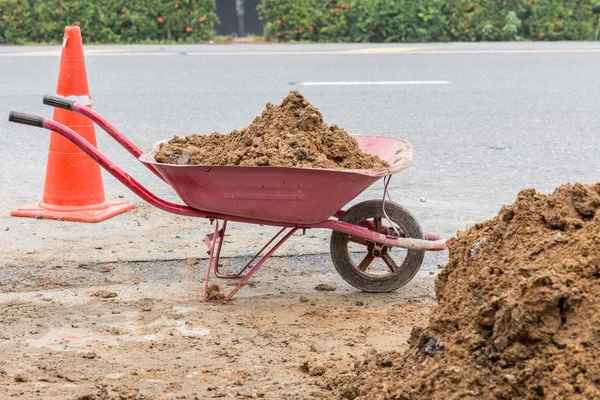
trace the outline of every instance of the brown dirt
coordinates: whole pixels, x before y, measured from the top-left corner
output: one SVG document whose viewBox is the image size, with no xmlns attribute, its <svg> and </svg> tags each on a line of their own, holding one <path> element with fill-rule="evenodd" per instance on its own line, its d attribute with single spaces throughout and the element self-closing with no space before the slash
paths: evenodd
<svg viewBox="0 0 600 400">
<path fill-rule="evenodd" d="M 372 353 L 352 370 L 331 380 L 329 386 L 340 398 L 355 399 L 600 399 L 600 184 L 590 185 L 562 185 L 550 195 L 537 194 L 532 188 L 521 191 L 515 203 L 504 207 L 495 218 L 472 227 L 449 241 L 450 262 L 436 279 L 436 293 L 439 304 L 434 308 L 427 327 L 414 329 L 409 342 L 412 346 L 405 352 Z"/>
<path fill-rule="evenodd" d="M 349 368 L 370 348 L 386 350 L 405 348 L 413 324 L 424 324 L 434 301 L 433 283 L 430 277 L 415 277 L 410 285 L 394 293 L 372 294 L 359 292 L 345 283 L 330 265 L 323 265 L 324 256 L 320 256 L 275 257 L 229 302 L 204 302 L 202 298 L 206 258 L 201 260 L 201 266 L 189 267 L 184 260 L 140 263 L 110 263 L 110 272 L 101 272 L 106 263 L 82 265 L 3 267 L 0 273 L 0 399 L 106 400 L 231 399 L 260 398 L 267 400 L 331 399 L 330 393 L 319 383 L 338 370 Z M 221 259 L 223 273 L 232 273 L 249 261 L 250 257 Z M 237 282 L 212 278 L 221 293 L 228 294 Z M 321 292 L 313 289 L 321 283 L 337 287 L 336 292 Z M 117 297 L 91 296 L 101 291 L 118 293 Z"/>
<path fill-rule="evenodd" d="M 297 91 L 292 90 L 279 106 L 268 103 L 261 116 L 255 118 L 252 124 L 240 131 L 236 130 L 228 134 L 213 133 L 209 135 L 193 135 L 182 138 L 176 136 L 167 143 L 162 144 L 155 158 L 158 162 L 183 165 L 219 165 L 266 166 L 343 169 L 381 169 L 388 165 L 378 157 L 362 152 L 357 143 L 346 131 L 336 125 L 329 126 L 323 120 L 322 114 Z"/>
<path fill-rule="evenodd" d="M 207 299 L 210 300 L 223 300 L 227 297 L 226 296 L 221 290 L 220 286 L 217 284 L 211 284 L 207 289 Z"/>
</svg>

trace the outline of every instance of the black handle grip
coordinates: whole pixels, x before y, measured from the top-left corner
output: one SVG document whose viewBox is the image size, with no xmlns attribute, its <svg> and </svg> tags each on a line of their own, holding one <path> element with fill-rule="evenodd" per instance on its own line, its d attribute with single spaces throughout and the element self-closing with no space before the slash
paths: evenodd
<svg viewBox="0 0 600 400">
<path fill-rule="evenodd" d="M 28 114 L 12 111 L 11 111 L 9 115 L 9 121 L 11 122 L 29 125 L 42 128 L 44 123 L 45 118 L 43 117 Z"/>
<path fill-rule="evenodd" d="M 75 101 L 73 100 L 69 100 L 61 97 L 50 95 L 45 95 L 43 99 L 43 104 L 59 108 L 66 109 L 72 111 L 72 106 Z"/>
</svg>

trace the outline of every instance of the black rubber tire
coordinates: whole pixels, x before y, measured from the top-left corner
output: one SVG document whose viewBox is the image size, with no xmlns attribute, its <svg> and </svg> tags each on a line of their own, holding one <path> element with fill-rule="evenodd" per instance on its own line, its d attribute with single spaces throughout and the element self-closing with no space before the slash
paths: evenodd
<svg viewBox="0 0 600 400">
<path fill-rule="evenodd" d="M 348 235 L 333 230 L 330 243 L 330 250 L 334 266 L 343 279 L 352 286 L 362 291 L 378 293 L 394 291 L 407 284 L 416 274 L 420 268 L 424 257 L 424 251 L 406 250 L 406 257 L 396 272 L 380 277 L 369 276 L 358 269 L 350 257 L 348 250 Z M 407 238 L 415 238 L 422 239 L 423 235 L 420 225 L 412 215 L 403 207 L 393 202 L 385 202 L 385 209 L 389 218 L 401 228 Z M 348 209 L 339 220 L 356 225 L 368 218 L 385 218 L 380 200 L 369 200 L 357 204 Z M 367 250 L 365 246 L 365 255 Z"/>
</svg>

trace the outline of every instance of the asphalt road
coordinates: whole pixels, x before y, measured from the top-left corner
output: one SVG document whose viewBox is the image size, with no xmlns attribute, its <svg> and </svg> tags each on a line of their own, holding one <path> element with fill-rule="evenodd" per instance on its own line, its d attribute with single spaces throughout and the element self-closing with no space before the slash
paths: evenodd
<svg viewBox="0 0 600 400">
<path fill-rule="evenodd" d="M 598 120 L 600 43 L 526 43 L 516 44 L 366 45 L 126 46 L 87 46 L 86 62 L 91 93 L 97 109 L 141 147 L 146 148 L 159 139 L 193 133 L 226 132 L 247 126 L 268 102 L 278 103 L 292 89 L 298 89 L 322 112 L 327 123 L 336 123 L 352 133 L 392 136 L 410 141 L 414 147 L 414 166 L 393 177 L 391 197 L 409 207 L 428 230 L 439 231 L 448 236 L 474 222 L 493 217 L 503 204 L 512 203 L 520 189 L 532 187 L 546 194 L 562 183 L 600 181 L 600 124 Z M 6 119 L 10 109 L 51 116 L 51 109 L 41 104 L 42 95 L 55 91 L 58 72 L 60 47 L 4 47 L 0 49 L 0 125 L 0 212 L 5 216 L 11 208 L 36 200 L 41 196 L 48 146 L 48 134 L 40 129 L 9 124 Z M 159 194 L 173 200 L 173 194 L 108 137 L 97 131 L 100 150 Z M 305 86 L 301 83 L 327 81 L 446 81 L 450 84 Z M 105 188 L 109 197 L 120 194 L 139 202 L 112 177 L 105 174 Z M 380 197 L 382 185 L 375 185 L 358 199 Z"/>
</svg>

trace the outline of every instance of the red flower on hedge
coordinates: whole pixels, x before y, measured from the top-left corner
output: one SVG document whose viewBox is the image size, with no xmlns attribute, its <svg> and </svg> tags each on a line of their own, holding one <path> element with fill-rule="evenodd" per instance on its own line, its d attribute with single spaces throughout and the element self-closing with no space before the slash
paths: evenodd
<svg viewBox="0 0 600 400">
<path fill-rule="evenodd" d="M 158 17 L 157 20 L 158 23 L 163 23 L 164 21 L 165 20 L 161 17 Z"/>
<path fill-rule="evenodd" d="M 178 2 L 177 4 L 176 2 L 174 5 L 174 8 L 178 8 L 179 6 Z"/>
<path fill-rule="evenodd" d="M 80 21 L 76 21 L 75 24 L 78 26 L 80 26 Z"/>
<path fill-rule="evenodd" d="M 18 9 L 14 9 L 13 12 L 14 14 L 15 12 L 15 14 L 19 12 Z"/>
<path fill-rule="evenodd" d="M 188 27 L 190 26 L 186 27 L 186 32 L 192 32 L 192 27 Z"/>
<path fill-rule="evenodd" d="M 127 16 L 124 12 L 122 15 L 121 13 L 121 18 L 126 18 Z"/>
<path fill-rule="evenodd" d="M 24 21 L 21 20 L 19 20 L 18 23 L 20 24 Z"/>
<path fill-rule="evenodd" d="M 335 10 L 336 15 L 338 15 L 338 17 L 340 13 L 340 9 L 338 8 L 337 8 Z"/>
<path fill-rule="evenodd" d="M 573 25 L 577 25 L 577 21 L 573 21 Z"/>
<path fill-rule="evenodd" d="M 197 20 L 201 23 L 203 23 L 205 20 L 205 18 L 203 17 L 201 17 Z"/>
<path fill-rule="evenodd" d="M 544 32 L 541 32 L 539 35 L 540 38 L 544 38 L 545 34 Z"/>
<path fill-rule="evenodd" d="M 4 20 L 6 19 L 6 16 L 4 15 L 2 15 L 1 19 Z"/>
<path fill-rule="evenodd" d="M 593 27 L 589 27 L 589 31 L 592 32 L 593 31 Z"/>
<path fill-rule="evenodd" d="M 275 21 L 277 22 L 276 23 L 279 25 L 283 22 L 279 19 Z"/>
<path fill-rule="evenodd" d="M 313 31 L 313 27 L 311 24 L 308 28 L 308 30 L 312 32 Z"/>
<path fill-rule="evenodd" d="M 530 0 L 527 4 L 528 7 L 532 7 L 532 3 Z"/>
</svg>

